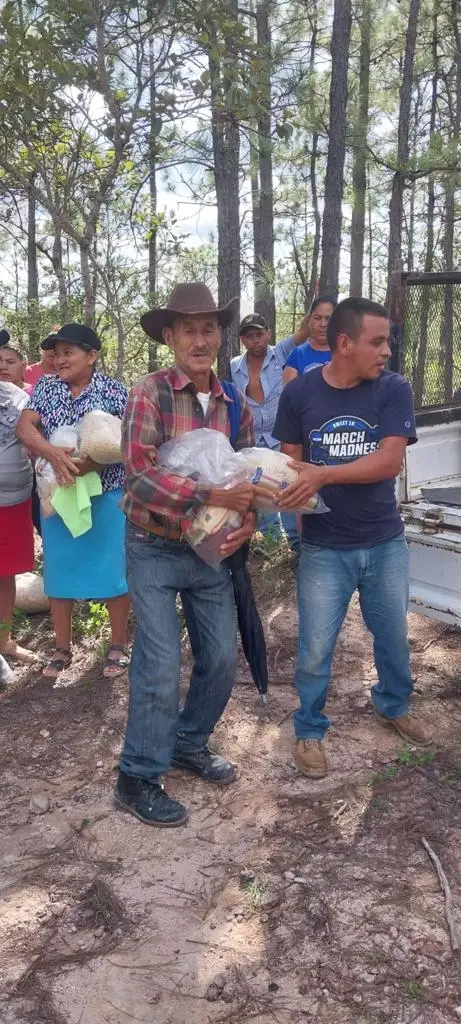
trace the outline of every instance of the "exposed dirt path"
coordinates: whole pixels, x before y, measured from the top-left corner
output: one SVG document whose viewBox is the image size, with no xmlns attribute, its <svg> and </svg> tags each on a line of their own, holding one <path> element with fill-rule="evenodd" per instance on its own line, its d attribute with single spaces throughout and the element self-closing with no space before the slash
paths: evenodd
<svg viewBox="0 0 461 1024">
<path fill-rule="evenodd" d="M 60 687 L 31 674 L 0 696 L 2 722 L 0 944 L 0 1019 L 3 1024 L 125 1024 L 133 1020 L 151 1024 L 274 1024 L 302 1024 L 445 1024 L 461 1019 L 460 959 L 451 950 L 438 879 L 420 840 L 424 834 L 441 858 L 459 912 L 461 905 L 461 771 L 460 634 L 415 616 L 410 618 L 418 707 L 430 716 L 438 734 L 433 758 L 410 753 L 393 733 L 373 720 L 368 691 L 374 678 L 370 642 L 354 605 L 341 635 L 328 707 L 335 723 L 327 744 L 332 773 L 317 784 L 301 778 L 293 768 L 290 712 L 297 704 L 292 684 L 296 623 L 293 581 L 286 566 L 257 567 L 257 587 L 267 627 L 271 683 L 270 715 L 263 714 L 242 660 L 233 699 L 216 735 L 216 745 L 240 765 L 237 785 L 220 791 L 177 771 L 169 776 L 168 789 L 191 807 L 189 827 L 165 832 L 151 829 L 112 809 L 112 791 L 126 712 L 127 682 L 103 680 L 87 649 Z M 46 812 L 33 815 L 28 807 L 34 793 L 44 805 Z"/>
</svg>

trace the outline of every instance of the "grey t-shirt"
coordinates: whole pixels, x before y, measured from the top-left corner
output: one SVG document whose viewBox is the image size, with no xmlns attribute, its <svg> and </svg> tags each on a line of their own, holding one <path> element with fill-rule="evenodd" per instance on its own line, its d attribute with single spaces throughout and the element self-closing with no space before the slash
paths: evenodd
<svg viewBox="0 0 461 1024">
<path fill-rule="evenodd" d="M 27 500 L 31 496 L 33 473 L 31 462 L 26 452 L 16 436 L 16 425 L 22 411 L 28 403 L 28 397 L 27 393 L 13 384 L 6 382 L 0 382 L 0 507 L 17 505 Z"/>
</svg>

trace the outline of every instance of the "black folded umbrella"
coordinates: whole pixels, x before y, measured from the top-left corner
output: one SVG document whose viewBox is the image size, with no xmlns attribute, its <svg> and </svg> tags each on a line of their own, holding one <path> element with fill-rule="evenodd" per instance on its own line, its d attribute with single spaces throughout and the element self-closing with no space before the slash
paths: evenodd
<svg viewBox="0 0 461 1024">
<path fill-rule="evenodd" d="M 263 705 L 267 703 L 268 676 L 266 644 L 262 623 L 257 608 L 250 575 L 247 565 L 249 550 L 249 544 L 244 544 L 239 550 L 224 561 L 231 573 L 237 614 L 237 620 L 244 653 L 257 689 L 261 696 Z"/>
</svg>

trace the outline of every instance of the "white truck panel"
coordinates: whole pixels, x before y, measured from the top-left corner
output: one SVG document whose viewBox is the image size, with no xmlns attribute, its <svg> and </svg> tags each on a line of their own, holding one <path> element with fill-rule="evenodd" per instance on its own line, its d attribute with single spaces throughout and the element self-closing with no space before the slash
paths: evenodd
<svg viewBox="0 0 461 1024">
<path fill-rule="evenodd" d="M 461 484 L 461 421 L 431 423 L 418 427 L 418 444 L 407 448 L 405 468 L 398 482 L 398 490 L 410 556 L 410 609 L 437 620 L 461 625 L 461 508 L 437 504 L 421 496 L 421 488 L 441 486 L 450 487 Z"/>
</svg>

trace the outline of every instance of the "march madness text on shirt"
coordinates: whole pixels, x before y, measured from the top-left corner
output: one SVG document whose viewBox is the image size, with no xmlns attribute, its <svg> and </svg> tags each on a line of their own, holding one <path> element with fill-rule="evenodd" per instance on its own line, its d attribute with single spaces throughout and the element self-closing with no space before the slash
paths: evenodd
<svg viewBox="0 0 461 1024">
<path fill-rule="evenodd" d="M 375 451 L 378 445 L 378 423 L 373 426 L 363 419 L 354 417 L 344 417 L 330 420 L 324 423 L 320 428 L 311 430 L 309 435 L 310 449 L 310 462 L 316 464 L 330 465 L 340 462 L 352 461 L 362 456 L 370 454 Z"/>
</svg>

